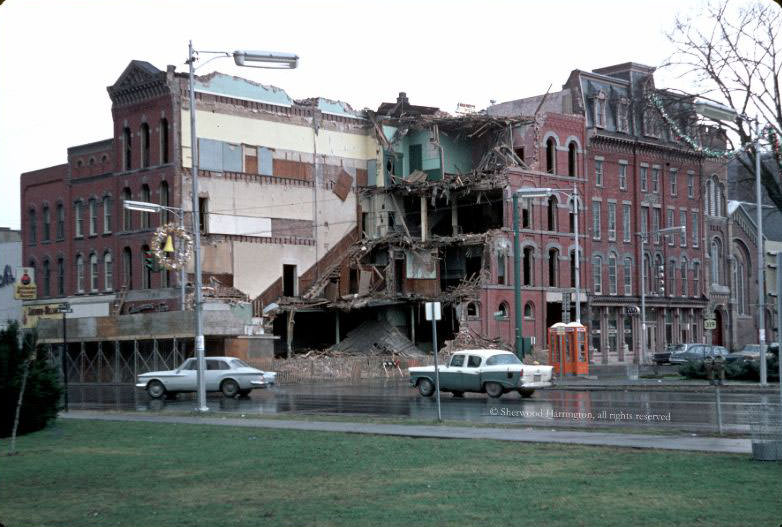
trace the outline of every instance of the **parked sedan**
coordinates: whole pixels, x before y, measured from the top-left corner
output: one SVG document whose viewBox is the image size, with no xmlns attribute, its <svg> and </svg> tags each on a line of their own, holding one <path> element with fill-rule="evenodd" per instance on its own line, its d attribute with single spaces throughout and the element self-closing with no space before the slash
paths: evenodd
<svg viewBox="0 0 782 527">
<path fill-rule="evenodd" d="M 225 397 L 247 396 L 253 388 L 264 388 L 276 382 L 276 372 L 266 372 L 252 367 L 240 359 L 229 357 L 206 357 L 206 365 L 205 378 L 207 391 L 221 391 Z M 178 393 L 197 391 L 197 358 L 188 358 L 178 369 L 145 373 L 138 376 L 136 387 L 145 389 L 150 397 L 157 399 L 163 397 L 173 398 Z"/>
<path fill-rule="evenodd" d="M 727 349 L 721 346 L 716 346 L 700 344 L 679 344 L 669 348 L 670 351 L 666 354 L 655 354 L 654 359 L 657 364 L 669 363 L 674 364 L 682 364 L 691 361 L 695 361 L 704 360 L 709 357 L 713 358 L 719 356 L 725 358 L 729 355 Z"/>
<path fill-rule="evenodd" d="M 742 363 L 746 361 L 758 361 L 760 358 L 760 344 L 747 344 L 742 350 L 730 353 L 726 358 L 727 362 L 736 363 Z M 767 346 L 767 353 L 773 354 L 777 354 L 779 347 L 779 345 L 776 341 Z"/>
<path fill-rule="evenodd" d="M 496 350 L 466 350 L 454 353 L 448 365 L 439 368 L 440 391 L 452 392 L 454 396 L 461 397 L 466 392 L 484 392 L 493 398 L 497 398 L 510 391 L 517 391 L 524 397 L 530 397 L 537 388 L 551 387 L 553 366 L 523 364 L 513 353 Z M 435 390 L 434 366 L 409 368 L 411 387 L 416 387 L 422 396 L 429 397 L 433 395 Z"/>
</svg>

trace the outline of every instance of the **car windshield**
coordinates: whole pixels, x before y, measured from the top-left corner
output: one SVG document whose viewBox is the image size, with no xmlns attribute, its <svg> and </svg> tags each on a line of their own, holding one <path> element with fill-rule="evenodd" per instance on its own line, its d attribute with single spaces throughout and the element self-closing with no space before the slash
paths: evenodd
<svg viewBox="0 0 782 527">
<path fill-rule="evenodd" d="M 687 347 L 687 346 L 683 344 L 678 344 L 680 345 L 673 345 L 668 347 L 668 351 L 672 353 L 680 353 L 686 351 Z"/>
<path fill-rule="evenodd" d="M 246 367 L 250 367 L 248 364 L 243 361 L 239 359 L 234 359 L 230 361 L 232 367 L 237 368 Z"/>
<path fill-rule="evenodd" d="M 514 355 L 509 353 L 507 354 L 500 354 L 494 355 L 488 358 L 486 362 L 486 366 L 498 365 L 502 365 L 521 364 L 521 361 Z"/>
</svg>

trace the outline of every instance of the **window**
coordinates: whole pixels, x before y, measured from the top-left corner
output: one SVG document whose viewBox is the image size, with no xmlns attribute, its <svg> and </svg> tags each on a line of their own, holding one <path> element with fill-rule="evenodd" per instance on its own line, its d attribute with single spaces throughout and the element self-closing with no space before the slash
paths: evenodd
<svg viewBox="0 0 782 527">
<path fill-rule="evenodd" d="M 599 256 L 593 256 L 592 268 L 593 276 L 593 286 L 594 294 L 598 295 L 602 295 L 602 258 Z"/>
<path fill-rule="evenodd" d="M 208 233 L 208 198 L 204 197 L 199 197 L 199 228 L 202 233 Z"/>
<path fill-rule="evenodd" d="M 629 101 L 626 97 L 622 97 L 619 101 L 617 107 L 617 131 L 627 133 L 629 130 Z"/>
<path fill-rule="evenodd" d="M 613 295 L 617 294 L 617 260 L 616 254 L 610 253 L 607 260 L 608 268 L 609 294 Z"/>
<path fill-rule="evenodd" d="M 642 192 L 647 192 L 648 184 L 648 167 L 642 165 L 640 168 L 640 186 Z"/>
<path fill-rule="evenodd" d="M 624 277 L 624 294 L 628 296 L 632 294 L 632 259 L 629 257 L 625 257 L 624 262 L 624 267 L 623 271 Z"/>
<path fill-rule="evenodd" d="M 57 218 L 56 235 L 58 241 L 64 239 L 64 234 L 65 216 L 64 207 L 62 203 L 57 203 Z"/>
<path fill-rule="evenodd" d="M 651 293 L 653 289 L 653 285 L 650 280 L 651 274 L 651 259 L 649 255 L 645 253 L 644 258 L 644 262 L 642 271 L 643 275 L 644 287 L 645 293 L 647 294 Z"/>
<path fill-rule="evenodd" d="M 680 272 L 681 270 L 681 296 L 687 296 L 688 290 L 688 264 L 687 260 L 684 256 L 681 261 Z"/>
<path fill-rule="evenodd" d="M 141 212 L 141 229 L 150 229 L 150 212 Z M 144 184 L 141 190 L 141 201 L 149 203 L 151 199 L 151 195 L 150 190 L 148 185 Z"/>
<path fill-rule="evenodd" d="M 92 253 L 90 256 L 90 289 L 94 292 L 98 291 L 98 275 L 99 271 L 98 266 L 98 259 L 96 254 Z"/>
<path fill-rule="evenodd" d="M 107 233 L 111 232 L 111 222 L 112 214 L 111 203 L 111 199 L 108 195 L 103 198 L 103 232 Z"/>
<path fill-rule="evenodd" d="M 89 218 L 89 236 L 95 236 L 97 229 L 97 212 L 96 199 L 92 198 L 88 200 Z"/>
<path fill-rule="evenodd" d="M 699 296 L 700 290 L 700 264 L 697 262 L 693 262 L 693 296 L 695 297 Z"/>
<path fill-rule="evenodd" d="M 620 190 L 626 190 L 627 186 L 627 163 L 619 163 L 619 184 Z"/>
<path fill-rule="evenodd" d="M 461 367 L 465 364 L 464 363 L 465 356 L 460 354 L 461 355 L 454 355 L 451 360 L 450 365 L 452 367 Z"/>
<path fill-rule="evenodd" d="M 141 142 L 141 167 L 145 168 L 150 166 L 150 131 L 148 123 L 142 123 L 140 130 Z"/>
<path fill-rule="evenodd" d="M 676 295 L 676 280 L 675 282 L 676 274 L 676 261 L 672 259 L 668 263 L 667 276 L 668 280 L 667 291 L 668 295 L 672 297 Z"/>
<path fill-rule="evenodd" d="M 711 284 L 721 284 L 721 265 L 722 249 L 720 240 L 716 238 L 712 240 L 710 253 L 711 263 Z"/>
<path fill-rule="evenodd" d="M 160 205 L 165 207 L 169 207 L 169 189 L 167 181 L 163 181 L 160 185 Z M 161 225 L 168 223 L 170 220 L 170 212 L 165 209 L 160 212 Z"/>
<path fill-rule="evenodd" d="M 659 193 L 660 173 L 660 167 L 654 166 L 652 169 L 652 193 Z"/>
<path fill-rule="evenodd" d="M 417 170 L 422 170 L 423 164 L 423 153 L 421 144 L 413 144 L 409 146 L 409 173 L 412 173 Z"/>
<path fill-rule="evenodd" d="M 645 237 L 648 233 L 649 215 L 649 208 L 645 206 L 641 206 L 641 232 Z"/>
<path fill-rule="evenodd" d="M 698 212 L 692 212 L 692 224 L 691 228 L 692 234 L 692 247 L 698 247 L 699 243 L 699 235 L 698 231 L 699 227 L 698 216 Z"/>
<path fill-rule="evenodd" d="M 605 110 L 606 96 L 604 92 L 600 91 L 596 95 L 594 99 L 594 118 L 595 126 L 601 128 L 605 127 Z"/>
<path fill-rule="evenodd" d="M 593 239 L 599 240 L 601 236 L 601 206 L 599 201 L 593 201 L 592 207 L 593 213 Z"/>
<path fill-rule="evenodd" d="M 104 289 L 108 291 L 113 290 L 113 279 L 112 256 L 110 252 L 105 252 L 103 260 L 104 266 Z"/>
<path fill-rule="evenodd" d="M 624 203 L 622 207 L 623 209 L 623 242 L 630 242 L 632 238 L 631 227 L 631 208 L 630 204 Z"/>
<path fill-rule="evenodd" d="M 525 198 L 521 200 L 521 204 L 522 228 L 531 228 L 531 210 L 532 205 L 530 200 Z"/>
<path fill-rule="evenodd" d="M 523 260 L 522 264 L 523 270 L 523 279 L 522 284 L 525 286 L 533 286 L 534 256 L 534 250 L 532 246 L 528 246 L 523 249 Z"/>
<path fill-rule="evenodd" d="M 467 316 L 470 317 L 478 317 L 478 308 L 475 302 L 469 302 L 467 306 Z"/>
<path fill-rule="evenodd" d="M 714 192 L 714 180 L 710 178 L 706 184 L 706 189 L 704 199 L 705 214 L 709 215 L 713 215 L 712 207 L 714 198 L 713 194 Z"/>
<path fill-rule="evenodd" d="M 75 234 L 76 237 L 83 237 L 83 228 L 82 207 L 82 203 L 77 201 L 74 205 Z"/>
<path fill-rule="evenodd" d="M 123 231 L 132 231 L 132 211 L 128 209 L 124 208 L 124 201 L 128 201 L 132 199 L 131 194 L 131 190 L 127 187 L 123 189 L 122 197 L 123 201 Z"/>
<path fill-rule="evenodd" d="M 577 177 L 577 148 L 576 143 L 571 141 L 568 147 L 568 173 L 569 177 Z"/>
<path fill-rule="evenodd" d="M 677 169 L 672 168 L 669 172 L 670 190 L 671 196 L 677 196 L 677 185 L 678 173 Z"/>
<path fill-rule="evenodd" d="M 64 261 L 63 257 L 58 257 L 57 262 L 58 284 L 57 288 L 58 296 L 65 296 L 65 274 Z"/>
<path fill-rule="evenodd" d="M 35 209 L 30 209 L 28 213 L 28 242 L 31 244 L 35 244 L 37 240 L 37 222 L 36 213 Z"/>
<path fill-rule="evenodd" d="M 737 309 L 739 315 L 748 315 L 747 296 L 747 269 L 741 251 L 737 251 L 736 258 L 733 267 L 733 280 L 734 284 Z"/>
<path fill-rule="evenodd" d="M 550 196 L 548 199 L 548 231 L 557 231 L 558 227 L 557 225 L 558 203 L 558 199 L 554 196 Z"/>
<path fill-rule="evenodd" d="M 674 209 L 667 209 L 666 222 L 666 228 L 670 228 L 674 226 Z M 673 246 L 674 244 L 674 234 L 666 234 L 666 238 L 668 242 L 668 245 Z"/>
<path fill-rule="evenodd" d="M 77 255 L 76 260 L 76 282 L 77 286 L 76 288 L 78 293 L 84 293 L 84 281 L 85 275 L 83 255 Z"/>
<path fill-rule="evenodd" d="M 169 162 L 169 131 L 168 122 L 166 118 L 162 118 L 160 122 L 160 148 L 161 158 L 160 160 L 161 164 L 165 164 Z"/>
<path fill-rule="evenodd" d="M 470 368 L 476 368 L 480 366 L 482 361 L 481 357 L 472 355 L 471 354 L 468 358 L 467 367 Z"/>
<path fill-rule="evenodd" d="M 498 253 L 497 258 L 497 284 L 504 285 L 506 282 L 505 278 L 506 276 L 506 258 L 504 253 Z"/>
<path fill-rule="evenodd" d="M 616 240 L 616 203 L 612 202 L 608 202 L 608 240 Z"/>
<path fill-rule="evenodd" d="M 500 319 L 507 320 L 509 317 L 509 306 L 506 302 L 502 302 L 500 305 L 498 310 Z"/>
<path fill-rule="evenodd" d="M 549 287 L 558 287 L 559 283 L 558 277 L 559 263 L 559 251 L 555 248 L 553 248 L 548 251 L 548 276 L 549 278 L 548 283 Z"/>
<path fill-rule="evenodd" d="M 694 173 L 690 171 L 690 172 L 687 173 L 687 179 L 688 197 L 693 199 L 694 195 Z"/>
<path fill-rule="evenodd" d="M 546 172 L 553 174 L 556 172 L 556 143 L 554 139 L 550 137 L 546 142 Z"/>
<path fill-rule="evenodd" d="M 123 163 L 123 169 L 127 171 L 131 169 L 132 159 L 132 135 L 129 127 L 125 127 L 123 130 L 123 146 L 124 150 Z"/>
<path fill-rule="evenodd" d="M 534 307 L 532 303 L 533 302 L 527 302 L 524 307 L 524 318 L 530 320 L 534 319 Z"/>
<path fill-rule="evenodd" d="M 660 244 L 661 239 L 661 235 L 659 233 L 661 218 L 661 208 L 653 208 L 652 225 L 652 231 L 654 234 L 654 238 L 655 244 Z"/>
<path fill-rule="evenodd" d="M 680 210 L 680 226 L 683 226 L 685 228 L 684 232 L 680 233 L 680 247 L 686 247 L 687 243 L 686 227 L 687 225 L 687 210 Z"/>
<path fill-rule="evenodd" d="M 42 236 L 42 241 L 46 242 L 50 241 L 50 225 L 51 221 L 50 214 L 50 210 L 48 206 L 44 206 L 42 210 L 43 229 Z"/>
<path fill-rule="evenodd" d="M 123 269 L 123 286 L 129 289 L 133 289 L 132 257 L 132 253 L 130 247 L 125 247 L 123 250 L 123 257 L 122 261 Z"/>
<path fill-rule="evenodd" d="M 51 296 L 51 277 L 50 262 L 47 257 L 43 263 L 43 296 Z"/>
<path fill-rule="evenodd" d="M 603 186 L 603 159 L 595 159 L 595 186 Z"/>
</svg>

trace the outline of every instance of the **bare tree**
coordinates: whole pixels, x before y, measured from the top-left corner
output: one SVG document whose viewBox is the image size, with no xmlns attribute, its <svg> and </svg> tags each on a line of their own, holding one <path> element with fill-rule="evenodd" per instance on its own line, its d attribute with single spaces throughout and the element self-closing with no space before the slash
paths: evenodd
<svg viewBox="0 0 782 527">
<path fill-rule="evenodd" d="M 782 23 L 782 10 L 766 0 L 755 0 L 751 3 L 736 7 L 736 2 L 722 1 L 707 6 L 697 17 L 677 17 L 674 28 L 668 35 L 675 51 L 664 67 L 670 68 L 698 91 L 697 95 L 731 107 L 739 114 L 757 116 L 762 126 L 771 125 L 779 138 L 782 128 L 782 97 L 780 93 L 780 73 L 782 69 L 782 41 L 779 34 Z M 754 174 L 756 147 L 752 142 L 754 136 L 753 123 L 745 118 L 738 118 L 734 121 L 716 123 L 728 130 L 728 143 L 731 148 L 747 145 L 747 155 L 736 157 L 746 169 Z M 761 180 L 771 200 L 782 211 L 782 188 L 777 177 L 778 169 L 762 162 Z"/>
</svg>

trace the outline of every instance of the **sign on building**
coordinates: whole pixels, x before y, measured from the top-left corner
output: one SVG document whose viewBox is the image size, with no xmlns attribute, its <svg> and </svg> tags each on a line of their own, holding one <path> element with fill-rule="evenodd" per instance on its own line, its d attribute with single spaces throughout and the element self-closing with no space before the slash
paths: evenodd
<svg viewBox="0 0 782 527">
<path fill-rule="evenodd" d="M 35 269 L 31 267 L 17 267 L 16 272 L 15 295 L 15 299 L 22 300 L 33 300 L 37 299 L 37 287 L 35 281 Z"/>
<path fill-rule="evenodd" d="M 705 319 L 704 322 L 704 329 L 707 330 L 715 330 L 717 326 L 716 321 L 715 319 Z"/>
<path fill-rule="evenodd" d="M 59 308 L 61 304 L 57 303 L 52 304 L 46 304 L 23 306 L 22 309 L 22 327 L 27 328 L 33 328 L 37 327 L 38 323 L 41 319 L 59 319 L 63 316 Z"/>
</svg>

